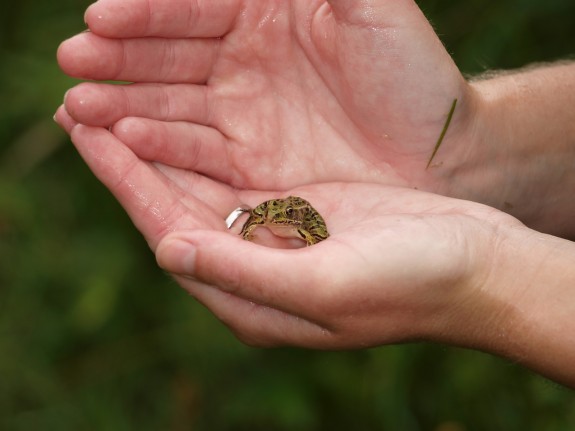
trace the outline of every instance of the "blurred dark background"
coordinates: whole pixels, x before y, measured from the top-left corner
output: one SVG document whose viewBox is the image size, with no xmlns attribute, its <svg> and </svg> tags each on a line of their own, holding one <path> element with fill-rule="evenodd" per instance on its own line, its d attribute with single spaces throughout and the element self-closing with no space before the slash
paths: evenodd
<svg viewBox="0 0 575 431">
<path fill-rule="evenodd" d="M 60 73 L 54 57 L 59 42 L 83 29 L 84 0 L 22 0 L 3 4 L 0 31 L 0 335 L 0 430 L 395 430 L 469 431 L 474 430 L 575 430 L 575 393 L 503 360 L 477 352 L 426 344 L 387 347 L 355 352 L 326 353 L 292 349 L 261 350 L 242 346 L 221 324 L 157 268 L 153 256 L 112 196 L 93 177 L 51 118 L 66 89 L 77 82 Z M 473 74 L 489 69 L 516 68 L 531 62 L 567 58 L 575 53 L 575 2 L 571 0 L 431 0 L 419 2 L 464 73 Z"/>
</svg>

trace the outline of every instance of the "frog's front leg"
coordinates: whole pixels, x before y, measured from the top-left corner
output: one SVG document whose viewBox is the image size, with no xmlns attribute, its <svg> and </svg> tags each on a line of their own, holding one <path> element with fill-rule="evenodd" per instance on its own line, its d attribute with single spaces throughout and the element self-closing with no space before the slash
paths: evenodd
<svg viewBox="0 0 575 431">
<path fill-rule="evenodd" d="M 264 222 L 263 218 L 250 216 L 244 225 L 240 234 L 243 238 L 245 240 L 251 241 L 253 238 L 253 232 L 257 227 L 262 225 Z"/>
<path fill-rule="evenodd" d="M 304 240 L 306 242 L 306 246 L 309 246 L 317 243 L 321 240 L 319 240 L 315 237 L 308 231 L 303 229 L 297 229 L 297 232 L 300 238 Z"/>
</svg>

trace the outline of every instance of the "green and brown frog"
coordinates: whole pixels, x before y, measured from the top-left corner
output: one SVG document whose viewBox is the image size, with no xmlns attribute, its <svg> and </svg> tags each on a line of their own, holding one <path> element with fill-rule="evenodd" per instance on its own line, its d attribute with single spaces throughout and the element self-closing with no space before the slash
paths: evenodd
<svg viewBox="0 0 575 431">
<path fill-rule="evenodd" d="M 249 212 L 249 217 L 244 225 L 240 234 L 244 239 L 249 240 L 253 238 L 252 234 L 254 230 L 261 226 L 268 228 L 271 232 L 277 236 L 285 238 L 298 238 L 304 240 L 308 246 L 315 244 L 328 238 L 329 234 L 324 220 L 320 214 L 314 209 L 308 201 L 296 196 L 290 196 L 284 199 L 274 199 L 263 202 Z"/>
</svg>

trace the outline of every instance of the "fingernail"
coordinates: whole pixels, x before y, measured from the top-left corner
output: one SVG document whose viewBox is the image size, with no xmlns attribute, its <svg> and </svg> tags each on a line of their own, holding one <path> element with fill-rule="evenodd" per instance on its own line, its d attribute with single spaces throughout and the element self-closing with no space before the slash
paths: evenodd
<svg viewBox="0 0 575 431">
<path fill-rule="evenodd" d="M 60 110 L 64 109 L 63 108 L 61 105 L 56 111 L 53 116 L 53 121 L 60 127 L 65 130 L 65 129 L 64 125 L 60 122 L 59 115 Z"/>
<path fill-rule="evenodd" d="M 167 271 L 179 274 L 191 275 L 195 272 L 196 251 L 196 247 L 189 242 L 176 238 L 167 240 L 165 243 L 160 243 L 157 250 L 157 258 L 159 266 Z"/>
<path fill-rule="evenodd" d="M 196 247 L 189 243 L 181 241 L 178 246 L 182 252 L 181 260 L 181 264 L 182 268 L 186 274 L 191 275 L 195 272 L 196 254 Z"/>
<path fill-rule="evenodd" d="M 57 118 L 57 113 L 54 113 L 53 118 L 52 118 L 55 123 L 59 126 L 62 127 L 62 126 L 59 122 Z"/>
</svg>

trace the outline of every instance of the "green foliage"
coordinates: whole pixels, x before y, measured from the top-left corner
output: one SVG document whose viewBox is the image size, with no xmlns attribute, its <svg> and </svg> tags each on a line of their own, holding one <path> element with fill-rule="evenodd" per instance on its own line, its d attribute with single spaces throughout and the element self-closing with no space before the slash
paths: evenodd
<svg viewBox="0 0 575 431">
<path fill-rule="evenodd" d="M 244 347 L 208 312 L 192 300 L 158 269 L 151 253 L 111 195 L 95 180 L 51 118 L 66 89 L 76 83 L 59 72 L 54 57 L 59 41 L 83 29 L 82 14 L 88 3 L 75 0 L 21 1 L 4 5 L 0 29 L 0 231 L 0 429 L 5 430 L 282 430 L 563 430 L 575 428 L 575 398 L 571 392 L 504 361 L 482 353 L 429 345 L 394 346 L 364 351 L 329 353 L 293 349 L 261 350 Z M 573 55 L 575 4 L 572 0 L 468 0 L 432 0 L 420 3 L 464 72 L 476 73 L 489 68 L 515 68 L 534 61 L 548 61 Z"/>
</svg>

